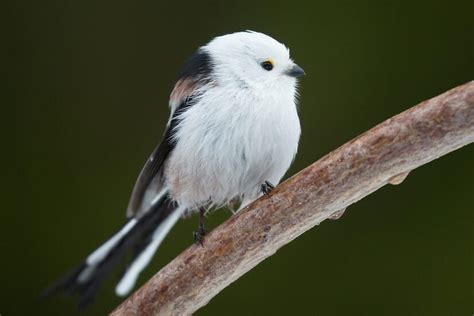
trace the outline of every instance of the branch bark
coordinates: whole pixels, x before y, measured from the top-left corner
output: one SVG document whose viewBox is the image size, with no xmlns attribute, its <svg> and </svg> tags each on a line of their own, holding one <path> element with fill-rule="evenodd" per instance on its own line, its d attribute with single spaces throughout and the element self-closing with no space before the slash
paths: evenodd
<svg viewBox="0 0 474 316">
<path fill-rule="evenodd" d="M 387 184 L 399 184 L 414 169 L 474 141 L 474 80 L 424 102 L 380 124 L 317 161 L 280 185 L 269 194 L 259 199 L 215 229 L 206 237 L 203 247 L 192 245 L 150 279 L 147 283 L 113 311 L 111 315 L 149 315 L 190 314 L 205 305 L 224 288 L 283 246 L 327 218 L 338 218 L 347 207 Z"/>
</svg>

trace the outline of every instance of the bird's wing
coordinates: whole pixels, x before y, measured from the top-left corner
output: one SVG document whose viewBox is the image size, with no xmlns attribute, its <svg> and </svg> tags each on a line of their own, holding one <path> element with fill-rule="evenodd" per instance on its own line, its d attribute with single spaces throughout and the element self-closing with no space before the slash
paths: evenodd
<svg viewBox="0 0 474 316">
<path fill-rule="evenodd" d="M 205 52 L 199 49 L 187 62 L 182 70 L 171 94 L 170 101 L 171 114 L 162 141 L 154 150 L 146 162 L 140 173 L 133 189 L 129 204 L 127 210 L 127 217 L 140 216 L 148 210 L 156 197 L 163 189 L 163 168 L 165 161 L 176 145 L 175 136 L 182 114 L 194 104 L 195 96 L 200 93 L 202 87 L 210 82 L 211 63 L 209 55 Z"/>
</svg>

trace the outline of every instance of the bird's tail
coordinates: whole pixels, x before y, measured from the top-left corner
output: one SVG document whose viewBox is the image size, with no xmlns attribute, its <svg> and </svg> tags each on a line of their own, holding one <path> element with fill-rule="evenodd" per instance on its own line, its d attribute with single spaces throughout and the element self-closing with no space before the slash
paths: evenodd
<svg viewBox="0 0 474 316">
<path fill-rule="evenodd" d="M 133 251 L 132 259 L 115 290 L 117 295 L 125 296 L 132 290 L 140 273 L 151 260 L 160 244 L 185 210 L 171 201 L 166 191 L 161 193 L 154 202 L 149 210 L 139 218 L 133 218 L 127 221 L 121 229 L 86 258 L 84 262 L 44 291 L 43 297 L 62 291 L 72 294 L 80 294 L 79 308 L 83 308 L 93 301 L 96 293 L 106 276 L 111 270 L 127 252 Z"/>
</svg>

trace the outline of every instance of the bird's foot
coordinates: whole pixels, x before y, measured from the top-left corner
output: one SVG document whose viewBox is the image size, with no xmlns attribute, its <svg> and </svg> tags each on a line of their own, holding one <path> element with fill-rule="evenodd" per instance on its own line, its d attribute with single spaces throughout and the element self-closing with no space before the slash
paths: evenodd
<svg viewBox="0 0 474 316">
<path fill-rule="evenodd" d="M 193 231 L 194 242 L 203 246 L 203 243 L 204 237 L 206 234 L 205 228 L 204 227 L 205 209 L 203 208 L 202 207 L 199 211 L 199 223 L 198 230 L 194 232 Z"/>
<path fill-rule="evenodd" d="M 204 236 L 206 235 L 206 232 L 203 227 L 199 227 L 199 229 L 198 230 L 193 232 L 193 236 L 195 244 L 200 244 L 202 247 L 203 245 Z"/>
<path fill-rule="evenodd" d="M 268 181 L 265 181 L 261 186 L 261 190 L 263 194 L 267 194 L 271 192 L 275 187 L 275 186 Z"/>
</svg>

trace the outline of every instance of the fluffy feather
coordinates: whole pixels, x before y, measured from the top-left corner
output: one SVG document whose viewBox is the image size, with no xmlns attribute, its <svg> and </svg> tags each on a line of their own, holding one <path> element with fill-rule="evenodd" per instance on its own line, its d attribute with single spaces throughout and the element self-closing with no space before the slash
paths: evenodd
<svg viewBox="0 0 474 316">
<path fill-rule="evenodd" d="M 295 64 L 289 57 L 289 51 L 284 45 L 264 34 L 252 32 L 240 32 L 216 38 L 201 49 L 209 54 L 214 66 L 210 76 L 211 80 L 199 89 L 199 97 L 191 108 L 179 116 L 180 120 L 174 138 L 177 144 L 170 156 L 165 167 L 165 179 L 174 199 L 180 204 L 195 209 L 208 204 L 223 205 L 237 198 L 252 200 L 259 196 L 261 184 L 267 180 L 274 184 L 278 183 L 290 165 L 296 153 L 301 130 L 296 107 L 296 80 L 284 73 Z M 259 64 L 266 60 L 272 60 L 275 69 L 269 71 L 264 70 Z"/>
</svg>

